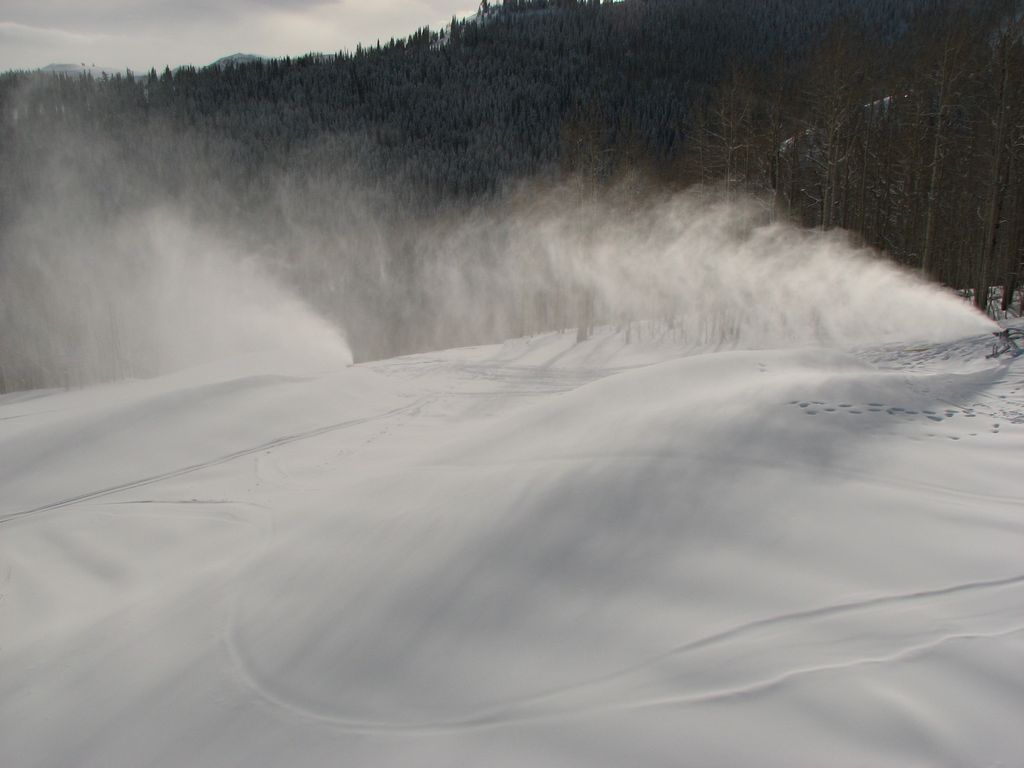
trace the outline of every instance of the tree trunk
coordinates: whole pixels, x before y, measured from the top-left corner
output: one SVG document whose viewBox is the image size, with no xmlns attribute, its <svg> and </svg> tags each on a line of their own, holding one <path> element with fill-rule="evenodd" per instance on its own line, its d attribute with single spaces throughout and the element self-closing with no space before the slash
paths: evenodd
<svg viewBox="0 0 1024 768">
<path fill-rule="evenodd" d="M 991 185 L 985 223 L 985 235 L 979 261 L 975 293 L 975 305 L 983 311 L 987 311 L 989 287 L 998 244 L 1003 204 L 1007 185 L 1008 163 L 1005 162 L 1005 148 L 1008 131 L 1009 106 L 1008 102 L 1009 82 L 1008 50 L 1009 42 L 1004 35 L 998 48 L 999 65 L 998 111 L 996 117 L 994 127 Z"/>
</svg>

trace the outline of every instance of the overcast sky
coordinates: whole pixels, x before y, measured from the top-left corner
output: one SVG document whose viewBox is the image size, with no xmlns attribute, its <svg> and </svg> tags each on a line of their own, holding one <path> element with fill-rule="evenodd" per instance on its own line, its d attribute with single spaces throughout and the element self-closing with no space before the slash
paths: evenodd
<svg viewBox="0 0 1024 768">
<path fill-rule="evenodd" d="M 439 27 L 454 15 L 463 16 L 475 11 L 479 0 L 0 0 L 0 70 L 37 68 L 52 63 L 84 63 L 139 72 L 184 64 L 205 65 L 225 55 L 238 52 L 275 56 L 298 55 L 312 51 L 333 52 L 408 34 L 425 25 Z"/>
</svg>

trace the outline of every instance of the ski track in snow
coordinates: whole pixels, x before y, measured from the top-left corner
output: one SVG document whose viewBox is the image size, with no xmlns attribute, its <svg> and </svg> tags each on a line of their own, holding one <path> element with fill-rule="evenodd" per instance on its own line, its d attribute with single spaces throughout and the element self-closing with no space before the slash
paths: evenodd
<svg viewBox="0 0 1024 768">
<path fill-rule="evenodd" d="M 687 642 L 635 665 L 575 685 L 496 703 L 488 708 L 455 719 L 410 723 L 376 721 L 336 716 L 309 708 L 275 693 L 253 673 L 227 633 L 224 639 L 233 662 L 242 680 L 262 699 L 291 713 L 355 733 L 444 733 L 511 726 L 532 723 L 553 723 L 612 711 L 715 703 L 723 699 L 753 695 L 776 687 L 799 676 L 851 668 L 865 664 L 885 664 L 927 652 L 946 643 L 1008 636 L 1024 632 L 1024 625 L 1017 623 L 1024 612 L 1024 589 L 1015 589 L 1014 609 L 1003 611 L 1010 626 L 989 632 L 968 632 L 938 635 L 923 642 L 899 646 L 890 654 L 879 656 L 862 656 L 855 654 L 840 662 L 783 669 L 761 677 L 676 695 L 636 699 L 606 694 L 602 689 L 656 671 L 659 666 L 705 649 L 717 649 L 766 629 L 777 628 L 789 629 L 791 637 L 774 635 L 773 643 L 784 645 L 800 639 L 802 627 L 811 622 L 905 604 L 920 604 L 945 597 L 1024 586 L 1024 574 L 1002 579 L 964 583 L 936 589 L 882 596 L 835 604 L 763 618 Z M 727 646 L 719 659 L 703 660 L 707 665 L 725 665 L 731 661 Z M 562 704 L 563 700 L 584 694 L 586 703 Z M 679 677 L 679 673 L 665 670 L 672 677 Z M 737 653 L 750 652 L 750 648 L 740 648 Z"/>
<path fill-rule="evenodd" d="M 940 670 L 947 651 L 972 658 L 1024 633 L 1024 576 L 1006 553 L 1024 536 L 1019 476 L 997 483 L 913 470 L 914 460 L 891 468 L 873 459 L 873 445 L 889 458 L 924 450 L 928 467 L 1017 467 L 1001 447 L 1019 450 L 1024 425 L 1024 373 L 1019 362 L 978 363 L 983 339 L 906 349 L 898 346 L 862 350 L 834 370 L 808 353 L 743 352 L 686 359 L 672 350 L 626 356 L 607 337 L 578 348 L 558 336 L 359 365 L 400 392 L 399 406 L 282 435 L 199 462 L 71 495 L 0 516 L 0 524 L 85 561 L 105 556 L 98 539 L 67 538 L 47 513 L 71 508 L 145 530 L 146 519 L 184 526 L 190 520 L 254 526 L 250 537 L 224 551 L 222 568 L 199 584 L 222 607 L 207 628 L 217 650 L 200 657 L 206 669 L 215 661 L 234 683 L 216 695 L 226 697 L 244 724 L 247 712 L 273 716 L 291 742 L 305 727 L 337 739 L 371 738 L 388 764 L 389 739 L 489 739 L 488 733 L 531 734 L 653 710 L 684 719 L 699 710 L 729 726 L 729 707 L 763 706 L 770 713 L 798 690 L 840 691 L 869 668 L 895 669 L 921 661 Z M 699 473 L 726 462 L 717 481 L 740 489 L 732 502 L 758 506 L 740 492 L 746 476 L 800 478 L 806 485 L 862 494 L 866 504 L 882 498 L 892 505 L 894 524 L 921 527 L 921 537 L 936 536 L 934 548 L 950 552 L 950 568 L 941 569 L 919 552 L 909 552 L 906 577 L 880 575 L 839 562 L 820 587 L 797 581 L 801 592 L 780 602 L 760 605 L 755 576 L 733 578 L 683 561 L 695 584 L 710 583 L 736 599 L 736 606 L 700 615 L 683 631 L 666 619 L 663 606 L 650 615 L 650 635 L 625 654 L 601 656 L 598 636 L 593 660 L 563 672 L 556 655 L 544 656 L 543 632 L 553 632 L 532 612 L 522 642 L 537 644 L 536 665 L 551 664 L 550 680 L 529 685 L 502 684 L 502 661 L 520 660 L 515 645 L 493 654 L 494 679 L 481 692 L 443 691 L 436 715 L 407 699 L 400 669 L 380 685 L 379 700 L 401 702 L 383 716 L 342 685 L 331 688 L 314 675 L 321 664 L 324 680 L 343 679 L 379 602 L 382 616 L 423 596 L 425 641 L 445 636 L 444 622 L 464 618 L 465 594 L 435 595 L 453 582 L 443 558 L 451 552 L 479 559 L 521 544 L 516 528 L 461 500 L 464 511 L 437 515 L 441 529 L 462 520 L 480 526 L 480 534 L 429 556 L 433 543 L 420 498 L 408 497 L 409 510 L 380 510 L 383 517 L 375 523 L 373 504 L 396 486 L 417 493 L 416 472 L 435 478 L 441 494 L 488 483 L 492 471 L 500 484 L 525 472 L 598 472 L 611 462 L 630 479 L 632 468 L 670 475 L 676 466 Z M 581 432 L 576 444 L 564 437 L 590 420 L 562 422 L 562 405 L 584 418 L 600 393 L 636 391 L 637 424 L 657 425 L 660 404 L 666 403 L 665 439 L 617 439 L 632 422 L 610 421 L 609 432 Z M 254 612 L 264 600 L 332 607 L 330 592 L 344 586 L 345 609 L 334 617 L 342 626 L 312 623 L 305 634 L 328 625 L 341 643 L 336 652 L 307 636 L 281 630 L 295 613 L 262 617 Z M 762 434 L 808 442 L 804 451 L 770 450 L 727 420 L 751 419 Z M 534 577 L 553 591 L 586 576 L 586 559 Z M 538 451 L 503 452 L 503 441 L 521 429 L 551 428 L 537 442 Z M 7 713 L 0 735 L 16 736 L 17 687 L 5 693 L 0 680 L 0 714 Z M 374 563 L 373 538 L 397 535 L 408 521 L 420 524 L 381 555 L 392 562 Z M 682 535 L 712 536 L 733 530 L 721 520 L 703 521 L 698 514 Z M 16 565 L 0 582 L 0 614 L 22 580 Z M 800 538 L 804 531 L 753 518 L 765 527 L 749 534 Z M 956 538 L 1003 546 L 989 564 Z M 191 609 L 195 597 L 166 598 L 169 619 Z M 690 443 L 669 426 L 682 413 L 694 418 Z M 478 649 L 472 644 L 505 639 L 483 633 L 465 643 L 470 658 Z M 617 519 L 597 515 L 581 540 Z M 920 504 L 903 524 L 900 505 L 912 497 Z M 251 456 L 251 467 L 205 473 Z M 360 560 L 359 539 L 332 544 L 335 535 L 368 537 Z M 89 764 L 103 763 L 103 743 L 92 744 Z M 715 366 L 743 380 L 714 382 Z M 45 573 L 30 579 L 28 595 L 46 585 Z M 459 666 L 459 648 L 445 661 L 454 671 L 474 670 Z M 906 755 L 897 750 L 880 763 L 900 765 Z M 312 378 L 281 378 L 300 391 Z M 728 403 L 731 385 L 750 402 Z M 0 417 L 17 425 L 34 412 Z M 715 416 L 723 398 L 736 412 Z M 314 544 L 308 555 L 293 552 L 302 541 Z M 128 491 L 146 488 L 146 498 L 128 498 Z M 634 529 L 622 522 L 623 547 Z M 776 540 L 766 539 L 765 568 Z M 829 456 L 813 463 L 816 445 Z M 251 735 L 263 721 L 251 714 Z M 632 745 L 644 763 L 642 739 Z M 859 535 L 856 520 L 841 521 Z M 713 540 L 729 556 L 729 542 Z M 914 689 L 905 698 L 927 700 Z"/>
<path fill-rule="evenodd" d="M 7 514 L 0 518 L 0 525 L 89 501 L 93 501 L 122 492 L 148 486 L 230 462 L 234 460 L 340 430 L 375 421 L 383 420 L 413 409 L 421 404 L 418 402 L 377 415 L 349 420 L 270 440 L 259 445 L 235 451 L 229 454 L 156 475 L 85 493 L 29 509 Z"/>
<path fill-rule="evenodd" d="M 271 685 L 259 678 L 232 642 L 230 630 L 224 638 L 239 675 L 261 698 L 288 711 L 353 732 L 450 732 L 571 719 L 599 712 L 659 706 L 708 703 L 728 697 L 744 695 L 774 687 L 798 675 L 847 668 L 862 664 L 894 661 L 929 650 L 943 643 L 974 638 L 999 637 L 1021 631 L 1020 625 L 990 633 L 966 633 L 946 635 L 900 649 L 881 658 L 852 658 L 841 663 L 780 671 L 772 678 L 702 692 L 652 700 L 609 697 L 602 701 L 601 688 L 653 670 L 694 652 L 722 645 L 768 627 L 799 626 L 820 619 L 864 612 L 877 608 L 937 600 L 942 597 L 1024 585 L 1024 574 L 1006 578 L 968 582 L 946 587 L 838 603 L 759 619 L 680 645 L 634 665 L 574 685 L 495 703 L 487 709 L 458 718 L 410 723 L 378 721 L 334 715 L 308 707 L 273 691 Z M 602 377 L 646 366 L 631 366 L 608 370 L 573 371 L 566 376 L 543 366 L 463 364 L 451 367 L 458 377 L 502 385 L 534 384 L 533 390 L 505 389 L 494 392 L 434 392 L 441 398 L 473 396 L 498 398 L 566 393 Z M 1018 506 L 1018 497 L 963 492 L 941 484 L 889 478 L 882 480 L 866 472 L 831 466 L 828 473 L 941 495 Z M 387 375 L 422 377 L 447 368 L 444 360 L 415 360 L 375 366 Z M 865 411 L 910 416 L 934 416 L 938 412 L 872 403 L 864 405 Z M 600 704 L 560 705 L 560 699 L 594 692 Z M 730 459 L 744 466 L 767 466 L 767 462 L 735 454 Z M 1024 589 L 1016 602 L 1020 611 L 1012 616 L 1024 615 Z M 863 413 L 849 404 L 839 404 L 853 413 Z M 768 372 L 764 363 L 758 363 L 758 372 Z M 772 463 L 785 466 L 785 462 L 777 459 Z M 824 402 L 814 403 L 831 411 Z M 575 386 L 563 386 L 568 379 Z"/>
</svg>

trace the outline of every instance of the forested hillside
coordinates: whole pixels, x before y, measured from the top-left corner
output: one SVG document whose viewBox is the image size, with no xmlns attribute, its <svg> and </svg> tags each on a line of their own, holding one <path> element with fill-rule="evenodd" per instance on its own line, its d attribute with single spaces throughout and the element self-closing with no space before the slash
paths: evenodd
<svg viewBox="0 0 1024 768">
<path fill-rule="evenodd" d="M 567 179 L 576 205 L 611 194 L 620 212 L 645 205 L 646 196 L 696 186 L 709 196 L 755 198 L 765 219 L 794 221 L 811 228 L 848 228 L 859 242 L 956 289 L 973 290 L 980 306 L 996 284 L 1012 297 L 1024 256 L 1024 51 L 1019 0 L 764 0 L 626 0 L 614 3 L 571 0 L 509 0 L 483 4 L 476 17 L 350 52 L 101 78 L 24 73 L 0 75 L 0 310 L 5 329 L 47 323 L 68 349 L 116 333 L 117 316 L 84 322 L 51 289 L 59 280 L 98 280 L 139 270 L 142 245 L 102 242 L 126 216 L 158 206 L 182 206 L 199 224 L 214 224 L 281 273 L 310 301 L 348 328 L 357 357 L 367 358 L 507 331 L 500 323 L 470 332 L 443 313 L 444 301 L 423 286 L 456 240 L 462 266 L 503 253 L 492 235 L 459 233 L 466 222 L 536 215 L 535 202 Z M 8 333 L 0 344 L 0 389 L 51 382 L 56 352 L 25 354 Z M 119 250 L 126 255 L 92 267 L 81 254 Z M 589 315 L 547 313 L 554 325 L 591 322 Z M 125 366 L 97 363 L 86 379 L 103 378 Z"/>
<path fill-rule="evenodd" d="M 24 150 L 51 151 L 53 138 L 69 128 L 115 139 L 122 154 L 164 189 L 182 183 L 180 163 L 165 167 L 167 148 L 163 130 L 194 142 L 195 159 L 228 170 L 236 186 L 277 166 L 309 165 L 334 174 L 356 162 L 362 170 L 410 184 L 409 200 L 422 201 L 424 193 L 467 197 L 496 192 L 504 180 L 543 172 L 559 161 L 561 125 L 582 108 L 599 115 L 612 143 L 627 137 L 641 141 L 659 161 L 676 155 L 689 131 L 691 111 L 735 67 L 763 69 L 781 62 L 789 75 L 836 25 L 865 30 L 882 48 L 902 40 L 918 19 L 949 3 L 943 0 L 771 0 L 764 2 L 685 0 L 631 0 L 613 3 L 518 0 L 440 31 L 423 29 L 408 37 L 353 52 L 150 73 L 137 81 L 129 76 L 104 79 L 7 74 L 0 83 L 6 132 Z M 341 134 L 352 141 L 309 157 L 310 147 Z"/>
</svg>

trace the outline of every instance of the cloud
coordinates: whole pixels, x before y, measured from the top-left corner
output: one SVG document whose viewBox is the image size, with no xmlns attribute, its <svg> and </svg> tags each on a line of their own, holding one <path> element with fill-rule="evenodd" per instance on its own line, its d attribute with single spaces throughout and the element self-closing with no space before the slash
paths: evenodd
<svg viewBox="0 0 1024 768">
<path fill-rule="evenodd" d="M 383 18 L 400 22 L 403 15 L 409 20 L 401 25 L 411 32 L 423 17 L 436 21 L 448 18 L 455 13 L 470 13 L 476 8 L 476 0 L 91 0 L 87 3 L 76 0 L 4 0 L 0 19 L 30 26 L 51 27 L 79 30 L 105 27 L 115 31 L 138 25 L 169 23 L 185 23 L 198 25 L 212 21 L 227 19 L 251 21 L 267 14 L 307 14 L 344 20 L 348 24 L 360 25 L 367 20 Z M 402 29 L 379 30 L 381 34 L 393 35 L 404 34 Z"/>
<path fill-rule="evenodd" d="M 98 36 L 56 28 L 40 27 L 12 22 L 0 21 L 0 44 L 4 43 L 21 44 L 29 43 L 50 44 L 88 44 L 98 41 Z"/>
<path fill-rule="evenodd" d="M 425 25 L 437 27 L 455 15 L 462 16 L 474 12 L 478 0 L 89 0 L 4 0 L 0 12 L 0 69 L 38 67 L 52 62 L 88 60 L 111 69 L 129 67 L 138 71 L 184 64 L 204 65 L 238 50 L 271 56 L 298 55 L 310 52 L 333 52 L 408 34 Z"/>
<path fill-rule="evenodd" d="M 52 63 L 94 61 L 96 52 L 106 51 L 107 35 L 91 33 L 49 26 L 40 26 L 0 20 L 0 70 L 11 69 L 33 69 Z"/>
</svg>

